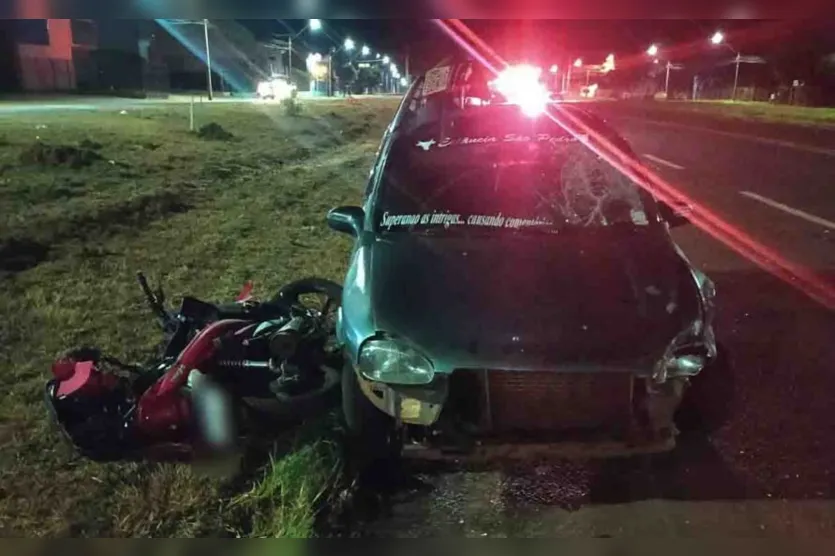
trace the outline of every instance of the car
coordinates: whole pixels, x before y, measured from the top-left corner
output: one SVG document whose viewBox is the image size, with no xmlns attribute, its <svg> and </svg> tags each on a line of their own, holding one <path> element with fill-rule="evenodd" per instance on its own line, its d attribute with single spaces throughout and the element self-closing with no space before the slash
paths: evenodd
<svg viewBox="0 0 835 556">
<path fill-rule="evenodd" d="M 374 461 L 404 456 L 429 459 L 481 459 L 560 456 L 575 452 L 602 456 L 670 451 L 684 422 L 707 424 L 703 407 L 689 408 L 688 388 L 709 376 L 708 409 L 719 412 L 714 384 L 724 380 L 714 328 L 715 292 L 713 282 L 689 261 L 672 237 L 671 229 L 686 224 L 686 207 L 669 207 L 595 154 L 590 139 L 548 114 L 558 109 L 562 117 L 582 122 L 587 133 L 611 140 L 623 153 L 635 158 L 628 145 L 605 123 L 577 105 L 556 105 L 538 97 L 536 83 L 521 83 L 519 96 L 506 89 L 498 101 L 485 84 L 472 84 L 474 63 L 458 63 L 428 71 L 410 87 L 383 138 L 366 187 L 363 205 L 334 208 L 327 216 L 329 226 L 354 238 L 337 319 L 337 336 L 344 347 L 343 414 L 355 453 Z"/>
<path fill-rule="evenodd" d="M 259 83 L 256 89 L 256 97 L 263 100 L 277 100 L 281 101 L 295 97 L 297 93 L 296 86 L 290 83 L 287 78 L 280 76 L 274 76 L 268 80 L 263 81 Z"/>
</svg>

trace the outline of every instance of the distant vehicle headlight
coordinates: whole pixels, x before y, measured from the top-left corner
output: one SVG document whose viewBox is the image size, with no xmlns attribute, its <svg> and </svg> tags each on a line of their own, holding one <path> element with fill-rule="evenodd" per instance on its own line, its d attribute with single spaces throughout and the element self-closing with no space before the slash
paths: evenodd
<svg viewBox="0 0 835 556">
<path fill-rule="evenodd" d="M 257 94 L 260 96 L 270 96 L 272 88 L 270 82 L 260 82 L 257 87 Z"/>
<path fill-rule="evenodd" d="M 434 369 L 430 361 L 418 351 L 402 342 L 391 339 L 374 339 L 365 343 L 360 351 L 359 362 L 359 371 L 369 380 L 391 384 L 410 385 L 422 385 L 431 383 L 434 377 Z"/>
<path fill-rule="evenodd" d="M 293 88 L 287 81 L 281 80 L 277 80 L 273 82 L 272 87 L 276 100 L 283 100 L 292 97 Z"/>
</svg>

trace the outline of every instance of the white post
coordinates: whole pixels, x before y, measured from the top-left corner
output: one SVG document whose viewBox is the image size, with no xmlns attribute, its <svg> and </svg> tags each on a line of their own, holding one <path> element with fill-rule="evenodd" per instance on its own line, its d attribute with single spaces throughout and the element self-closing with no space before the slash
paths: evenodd
<svg viewBox="0 0 835 556">
<path fill-rule="evenodd" d="M 737 52 L 736 61 L 736 65 L 734 85 L 733 89 L 732 98 L 733 101 L 736 101 L 739 76 L 741 60 L 741 54 Z"/>
<path fill-rule="evenodd" d="M 194 95 L 191 96 L 190 107 L 190 130 L 192 133 L 195 129 L 194 112 Z"/>
<path fill-rule="evenodd" d="M 671 64 L 668 60 L 666 67 L 665 93 L 665 100 L 669 100 L 669 86 L 670 78 Z"/>
</svg>

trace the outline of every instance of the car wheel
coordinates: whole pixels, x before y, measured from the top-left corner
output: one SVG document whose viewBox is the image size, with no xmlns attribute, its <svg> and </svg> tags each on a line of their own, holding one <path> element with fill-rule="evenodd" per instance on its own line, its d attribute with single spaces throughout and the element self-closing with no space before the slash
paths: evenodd
<svg viewBox="0 0 835 556">
<path fill-rule="evenodd" d="M 396 429 L 394 420 L 371 403 L 361 389 L 355 372 L 350 364 L 345 364 L 342 376 L 342 403 L 346 434 L 346 455 L 348 460 L 358 473 L 383 465 L 394 463 L 399 460 L 402 450 L 402 440 Z"/>
<path fill-rule="evenodd" d="M 711 364 L 706 367 L 696 376 L 690 379 L 690 386 L 685 393 L 684 397 L 675 417 L 676 427 L 683 433 L 693 433 L 710 434 L 715 432 L 725 425 L 730 419 L 733 412 L 735 392 L 735 385 L 732 365 L 727 352 L 723 347 L 719 346 L 717 356 Z"/>
</svg>

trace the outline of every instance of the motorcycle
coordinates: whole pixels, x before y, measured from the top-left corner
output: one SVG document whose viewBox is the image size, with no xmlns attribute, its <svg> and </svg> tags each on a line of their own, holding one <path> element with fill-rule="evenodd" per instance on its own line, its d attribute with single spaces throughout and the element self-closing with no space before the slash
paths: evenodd
<svg viewBox="0 0 835 556">
<path fill-rule="evenodd" d="M 76 349 L 54 362 L 45 390 L 45 401 L 53 422 L 68 442 L 83 456 L 98 461 L 129 460 L 191 460 L 203 453 L 234 450 L 246 435 L 281 432 L 289 423 L 320 415 L 339 403 L 341 355 L 335 336 L 335 314 L 341 302 L 341 286 L 327 280 L 312 278 L 289 283 L 268 301 L 258 302 L 252 295 L 252 285 L 248 283 L 233 304 L 213 304 L 186 295 L 177 311 L 166 310 L 163 289 L 153 291 L 142 273 L 138 273 L 139 284 L 164 333 L 160 353 L 145 365 L 128 365 L 93 348 Z"/>
</svg>

